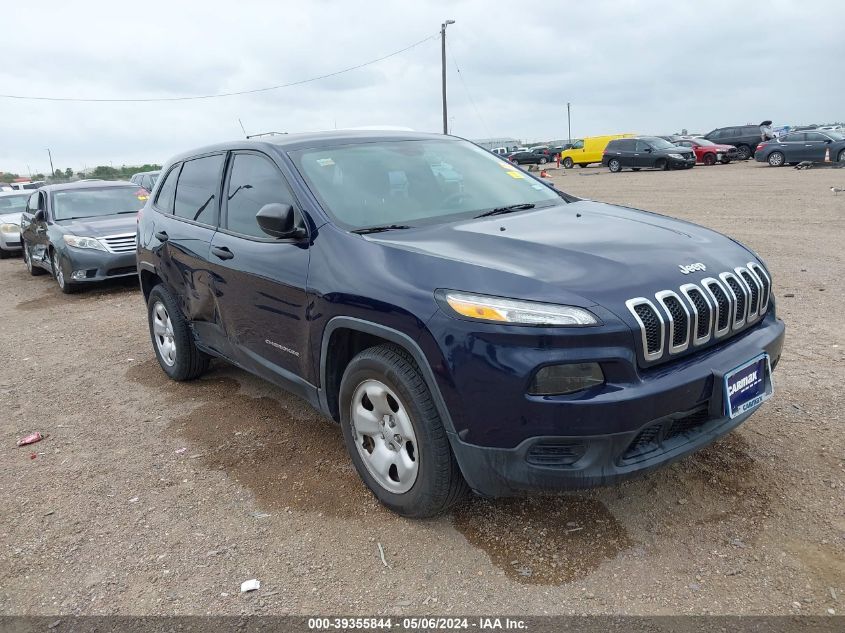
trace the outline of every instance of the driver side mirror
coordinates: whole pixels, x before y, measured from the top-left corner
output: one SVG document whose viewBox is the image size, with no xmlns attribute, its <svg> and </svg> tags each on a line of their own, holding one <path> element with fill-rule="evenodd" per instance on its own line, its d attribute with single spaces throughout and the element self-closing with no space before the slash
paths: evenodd
<svg viewBox="0 0 845 633">
<path fill-rule="evenodd" d="M 273 237 L 282 238 L 296 238 L 301 237 L 305 234 L 301 227 L 296 226 L 296 215 L 292 206 L 288 204 L 274 203 L 270 203 L 262 207 L 256 215 L 257 222 L 262 231 Z"/>
</svg>

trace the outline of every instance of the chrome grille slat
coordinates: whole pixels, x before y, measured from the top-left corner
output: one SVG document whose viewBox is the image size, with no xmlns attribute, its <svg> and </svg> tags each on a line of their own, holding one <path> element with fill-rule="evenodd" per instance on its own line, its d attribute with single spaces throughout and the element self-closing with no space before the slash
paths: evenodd
<svg viewBox="0 0 845 633">
<path fill-rule="evenodd" d="M 667 290 L 656 293 L 655 297 L 658 303 L 664 308 L 669 324 L 669 333 L 668 338 L 670 354 L 676 354 L 686 350 L 689 344 L 689 332 L 690 320 L 689 311 L 676 293 L 670 290 Z"/>
<path fill-rule="evenodd" d="M 136 250 L 136 233 L 127 233 L 102 237 L 98 238 L 106 247 L 110 252 L 117 253 L 124 253 L 131 252 Z"/>
<path fill-rule="evenodd" d="M 626 306 L 640 329 L 643 359 L 647 362 L 657 361 L 664 358 L 733 334 L 754 323 L 766 316 L 771 300 L 771 281 L 766 271 L 756 262 L 749 263 L 721 273 L 716 277 L 703 278 L 698 284 L 689 283 L 679 287 L 679 293 L 669 289 L 656 292 L 653 301 L 644 296 L 626 301 Z"/>
</svg>

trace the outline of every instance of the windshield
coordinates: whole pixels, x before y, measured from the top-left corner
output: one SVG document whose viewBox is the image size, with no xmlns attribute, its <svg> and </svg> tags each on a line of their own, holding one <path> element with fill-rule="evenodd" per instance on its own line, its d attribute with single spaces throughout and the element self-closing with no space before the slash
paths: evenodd
<svg viewBox="0 0 845 633">
<path fill-rule="evenodd" d="M 676 147 L 674 144 L 669 142 L 664 139 L 656 137 L 648 137 L 642 139 L 651 145 L 655 149 L 670 149 Z"/>
<path fill-rule="evenodd" d="M 825 131 L 824 133 L 831 138 L 836 141 L 838 141 L 845 140 L 845 136 L 841 133 L 833 131 Z"/>
<path fill-rule="evenodd" d="M 559 194 L 512 165 L 468 142 L 432 139 L 407 141 L 384 141 L 296 151 L 290 154 L 301 173 L 327 210 L 339 224 L 352 230 L 379 226 L 429 224 L 475 216 L 492 209 L 524 204 L 547 206 L 561 201 Z"/>
<path fill-rule="evenodd" d="M 146 191 L 135 186 L 129 187 L 114 187 L 98 189 L 92 188 L 74 190 L 58 191 L 52 194 L 53 216 L 55 221 L 104 216 L 126 213 L 137 213 L 144 205 L 147 195 Z"/>
<path fill-rule="evenodd" d="M 716 144 L 709 140 L 702 138 L 696 138 L 695 140 L 694 138 L 694 143 L 698 144 L 700 146 L 712 146 L 716 145 Z"/>
<path fill-rule="evenodd" d="M 23 212 L 27 204 L 27 202 L 31 194 L 27 193 L 25 194 L 5 196 L 0 196 L 0 214 L 9 213 L 13 213 L 18 211 Z"/>
</svg>

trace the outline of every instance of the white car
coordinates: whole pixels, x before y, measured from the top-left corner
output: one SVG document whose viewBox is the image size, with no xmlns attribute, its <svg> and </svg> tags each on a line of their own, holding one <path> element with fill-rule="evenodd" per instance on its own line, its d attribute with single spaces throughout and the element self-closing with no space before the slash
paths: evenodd
<svg viewBox="0 0 845 633">
<path fill-rule="evenodd" d="M 2 191 L 0 195 L 0 258 L 6 258 L 21 250 L 20 224 L 22 214 L 32 193 L 31 191 Z"/>
</svg>

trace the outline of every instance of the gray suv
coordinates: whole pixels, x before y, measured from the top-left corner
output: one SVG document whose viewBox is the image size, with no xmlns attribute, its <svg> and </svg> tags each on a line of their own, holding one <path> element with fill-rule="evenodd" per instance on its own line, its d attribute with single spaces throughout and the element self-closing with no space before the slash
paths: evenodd
<svg viewBox="0 0 845 633">
<path fill-rule="evenodd" d="M 761 132 L 760 126 L 756 125 L 746 125 L 744 126 L 717 128 L 705 135 L 704 138 L 718 144 L 734 145 L 737 149 L 737 159 L 742 160 L 746 160 L 754 156 L 755 149 L 759 143 L 763 140 Z"/>
</svg>

